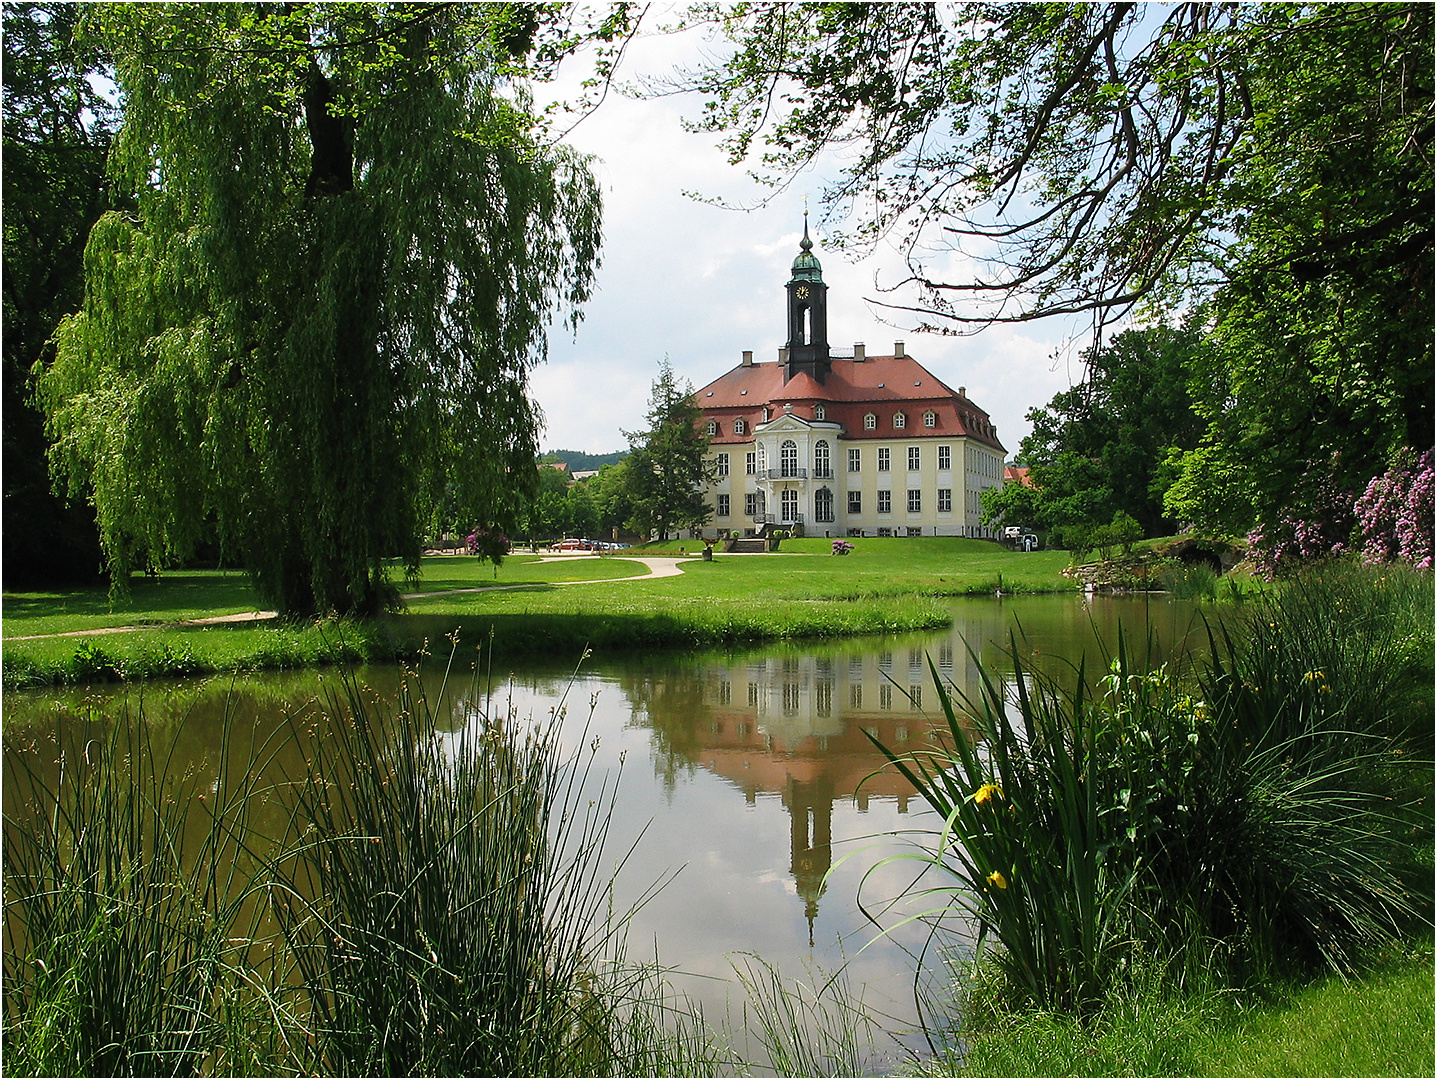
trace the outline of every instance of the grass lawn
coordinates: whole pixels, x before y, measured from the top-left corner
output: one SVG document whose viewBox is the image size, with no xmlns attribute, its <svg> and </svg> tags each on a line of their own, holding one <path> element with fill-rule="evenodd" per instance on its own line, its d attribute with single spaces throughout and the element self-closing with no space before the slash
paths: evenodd
<svg viewBox="0 0 1437 1080">
<path fill-rule="evenodd" d="M 829 540 L 789 540 L 772 555 L 714 555 L 712 561 L 685 559 L 680 576 L 615 582 L 647 572 L 632 556 L 697 554 L 702 544 L 676 541 L 594 558 L 514 554 L 497 569 L 464 555 L 425 558 L 419 583 L 399 583 L 402 592 L 416 592 L 401 614 L 377 620 L 177 627 L 165 624 L 259 609 L 262 605 L 242 571 L 178 571 L 133 582 L 131 598 L 111 609 L 103 588 L 3 596 L 4 682 L 6 687 L 264 668 L 293 668 L 346 660 L 381 660 L 414 655 L 420 644 L 458 629 L 468 643 L 492 639 L 500 651 L 561 653 L 576 657 L 583 648 L 694 647 L 783 638 L 827 637 L 940 627 L 949 622 L 937 596 L 1069 591 L 1074 584 L 1058 572 L 1069 562 L 1067 552 L 1013 553 L 990 542 L 957 538 L 857 538 L 852 555 L 834 557 Z M 17 638 L 132 625 L 144 630 L 86 637 Z"/>
<path fill-rule="evenodd" d="M 1110 1002 L 1089 1025 L 1044 1013 L 1014 1013 L 986 1019 L 968 1044 L 966 1060 L 954 1052 L 926 1063 L 925 1074 L 944 1076 L 1345 1076 L 1432 1077 L 1434 1070 L 1434 972 L 1430 943 L 1421 951 L 1349 982 L 1333 977 L 1283 991 L 1263 1001 L 1245 1003 L 1218 997 L 1169 1000 L 1143 996 Z"/>
</svg>

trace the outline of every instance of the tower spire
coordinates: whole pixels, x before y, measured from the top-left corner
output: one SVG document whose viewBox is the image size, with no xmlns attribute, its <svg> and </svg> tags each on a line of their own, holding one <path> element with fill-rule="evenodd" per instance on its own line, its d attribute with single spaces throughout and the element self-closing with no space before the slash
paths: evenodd
<svg viewBox="0 0 1437 1080">
<path fill-rule="evenodd" d="M 830 369 L 826 321 L 826 286 L 822 279 L 819 259 L 813 253 L 813 242 L 809 232 L 808 211 L 805 205 L 803 234 L 799 253 L 794 260 L 788 285 L 788 360 L 785 371 L 785 382 L 801 371 L 805 371 L 820 383 L 824 382 Z"/>
</svg>

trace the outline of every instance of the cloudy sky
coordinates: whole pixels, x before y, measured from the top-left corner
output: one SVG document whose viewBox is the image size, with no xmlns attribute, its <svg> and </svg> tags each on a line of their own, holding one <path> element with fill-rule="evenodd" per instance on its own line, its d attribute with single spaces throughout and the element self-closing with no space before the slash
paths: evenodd
<svg viewBox="0 0 1437 1080">
<path fill-rule="evenodd" d="M 699 388 L 734 366 L 750 348 L 758 360 L 774 360 L 785 334 L 784 286 L 802 234 L 805 193 L 816 207 L 822 175 L 807 175 L 759 208 L 743 211 L 707 204 L 685 195 L 689 192 L 753 207 L 767 194 L 725 159 L 712 137 L 684 132 L 681 118 L 697 115 L 701 102 L 692 96 L 639 100 L 611 93 L 599 109 L 576 127 L 566 141 L 599 159 L 595 167 L 606 195 L 603 264 L 576 338 L 555 326 L 548 363 L 536 370 L 531 387 L 547 418 L 542 448 L 604 453 L 625 447 L 622 431 L 641 428 L 651 381 L 666 355 L 678 376 Z M 1029 429 L 1024 414 L 1079 378 L 1082 327 L 1045 322 L 993 327 L 969 338 L 908 333 L 866 298 L 878 295 L 874 282 L 893 281 L 903 264 L 891 250 L 881 250 L 860 263 L 827 246 L 816 212 L 811 227 L 829 291 L 829 341 L 838 350 L 863 341 L 871 354 L 889 354 L 895 341 L 949 386 L 966 386 L 969 397 L 990 413 L 1011 456 Z M 706 46 L 697 38 L 652 37 L 636 41 L 625 58 L 625 77 L 664 75 Z"/>
</svg>

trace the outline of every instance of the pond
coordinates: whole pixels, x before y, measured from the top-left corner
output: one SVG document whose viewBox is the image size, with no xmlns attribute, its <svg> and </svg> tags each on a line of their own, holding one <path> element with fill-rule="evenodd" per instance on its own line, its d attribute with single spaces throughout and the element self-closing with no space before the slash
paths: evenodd
<svg viewBox="0 0 1437 1080">
<path fill-rule="evenodd" d="M 927 936 L 924 922 L 902 920 L 924 909 L 919 899 L 890 904 L 915 886 L 914 862 L 891 860 L 936 821 L 868 740 L 865 731 L 899 752 L 918 747 L 943 716 L 927 666 L 930 658 L 945 680 L 976 696 L 980 667 L 1001 675 L 1009 633 L 1021 634 L 1021 647 L 1040 664 L 1063 666 L 1098 655 L 1097 637 L 1112 647 L 1119 630 L 1143 642 L 1149 631 L 1164 653 L 1203 627 L 1193 606 L 1160 598 L 1067 596 L 953 601 L 954 625 L 942 632 L 765 647 L 729 653 L 594 656 L 579 664 L 504 662 L 478 691 L 527 718 L 564 710 L 563 736 L 574 749 L 598 739 L 597 766 L 621 777 L 608 855 L 616 861 L 634 845 L 616 880 L 616 907 L 622 911 L 663 881 L 663 887 L 634 915 L 627 942 L 630 959 L 655 960 L 671 971 L 673 984 L 703 1005 L 708 1021 L 741 1025 L 743 995 L 733 971 L 750 954 L 807 983 L 843 970 L 850 988 L 885 1024 L 870 1069 L 896 1069 L 905 1046 L 918 1047 L 914 978 Z M 5 695 L 5 753 L 25 754 L 43 770 L 55 767 L 54 739 L 72 741 L 111 716 L 142 708 L 152 729 L 173 734 L 176 766 L 212 767 L 228 714 L 232 746 L 258 745 L 341 685 L 337 672 L 303 672 Z M 436 667 L 424 673 L 430 699 L 461 706 L 475 684 Z M 393 697 L 398 669 L 369 667 L 356 675 L 379 695 Z M 303 767 L 280 756 L 277 764 L 295 776 Z M 753 1059 L 759 1052 L 740 1039 L 735 1049 Z M 940 971 L 929 949 L 927 972 Z"/>
</svg>

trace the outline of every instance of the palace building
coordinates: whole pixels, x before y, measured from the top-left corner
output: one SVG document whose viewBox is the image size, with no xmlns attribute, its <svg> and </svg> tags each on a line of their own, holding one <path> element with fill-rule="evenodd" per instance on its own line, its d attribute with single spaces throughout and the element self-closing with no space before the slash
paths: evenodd
<svg viewBox="0 0 1437 1080">
<path fill-rule="evenodd" d="M 980 492 L 1003 483 L 1005 450 L 987 413 L 968 399 L 962 386 L 955 392 L 906 353 L 902 342 L 895 343 L 892 355 L 869 355 L 861 343 L 849 355 L 832 352 L 827 339 L 827 290 L 805 221 L 804 235 L 786 287 L 788 333 L 775 363 L 754 362 L 752 351 L 742 352 L 742 363 L 695 393 L 709 437 L 714 476 L 705 497 L 716 513 L 706 533 L 764 534 L 775 528 L 801 530 L 806 536 L 994 536 L 980 521 Z"/>
</svg>

